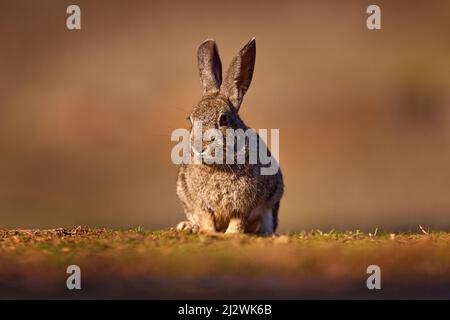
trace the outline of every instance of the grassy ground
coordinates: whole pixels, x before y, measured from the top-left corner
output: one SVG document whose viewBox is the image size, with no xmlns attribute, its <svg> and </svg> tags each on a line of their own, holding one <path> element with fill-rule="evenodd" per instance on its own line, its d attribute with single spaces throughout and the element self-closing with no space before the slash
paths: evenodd
<svg viewBox="0 0 450 320">
<path fill-rule="evenodd" d="M 450 298 L 450 234 L 423 231 L 419 234 L 365 234 L 360 232 L 326 233 L 318 231 L 264 238 L 252 236 L 194 235 L 167 230 L 151 232 L 142 230 L 114 231 L 78 227 L 73 229 L 35 230 L 0 230 L 0 298 L 240 298 Z M 80 266 L 82 274 L 82 291 L 70 291 L 66 289 L 66 267 L 73 264 Z M 380 266 L 382 290 L 370 291 L 366 288 L 367 267 L 373 264 Z"/>
</svg>

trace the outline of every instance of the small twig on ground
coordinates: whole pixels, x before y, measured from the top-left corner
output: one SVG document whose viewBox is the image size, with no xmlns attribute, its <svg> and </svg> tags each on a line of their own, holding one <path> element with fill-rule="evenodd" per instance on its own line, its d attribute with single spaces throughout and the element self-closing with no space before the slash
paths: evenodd
<svg viewBox="0 0 450 320">
<path fill-rule="evenodd" d="M 429 235 L 429 231 L 428 233 L 420 224 L 419 226 L 420 230 L 426 235 Z"/>
</svg>

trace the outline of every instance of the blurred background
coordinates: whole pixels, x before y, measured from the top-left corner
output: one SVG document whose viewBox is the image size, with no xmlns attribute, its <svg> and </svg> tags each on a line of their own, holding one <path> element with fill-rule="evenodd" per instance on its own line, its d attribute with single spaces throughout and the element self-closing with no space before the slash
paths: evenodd
<svg viewBox="0 0 450 320">
<path fill-rule="evenodd" d="M 253 35 L 257 37 L 257 61 L 253 82 L 241 108 L 241 116 L 252 128 L 280 128 L 280 162 L 285 180 L 285 192 L 280 211 L 280 232 L 308 229 L 415 230 L 419 227 L 448 230 L 450 222 L 450 3 L 446 1 L 375 1 L 381 7 L 382 30 L 372 32 L 366 28 L 366 9 L 373 1 L 133 1 L 75 1 L 81 7 L 82 31 L 66 30 L 66 8 L 72 1 L 0 0 L 0 228 L 45 228 L 85 224 L 94 227 L 143 227 L 151 229 L 173 226 L 184 217 L 175 192 L 177 169 L 170 159 L 172 129 L 187 126 L 185 118 L 201 97 L 196 60 L 197 46 L 206 38 L 216 38 L 224 66 Z"/>
</svg>

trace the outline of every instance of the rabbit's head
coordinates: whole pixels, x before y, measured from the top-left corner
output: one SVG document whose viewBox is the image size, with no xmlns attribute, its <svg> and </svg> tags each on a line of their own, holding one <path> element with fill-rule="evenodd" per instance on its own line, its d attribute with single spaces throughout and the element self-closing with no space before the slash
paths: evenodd
<svg viewBox="0 0 450 320">
<path fill-rule="evenodd" d="M 194 124 L 201 123 L 203 134 L 209 129 L 218 129 L 225 138 L 227 129 L 241 129 L 245 130 L 246 126 L 239 116 L 238 112 L 244 96 L 250 85 L 252 79 L 255 62 L 256 50 L 255 37 L 245 45 L 233 59 L 226 73 L 225 77 L 222 82 L 222 66 L 217 46 L 214 40 L 207 40 L 201 44 L 198 50 L 198 63 L 200 76 L 202 87 L 202 99 L 194 108 L 189 117 L 192 125 L 191 134 L 193 138 Z M 198 154 L 204 152 L 213 141 L 211 142 L 203 142 L 201 149 L 193 147 L 194 153 Z"/>
</svg>

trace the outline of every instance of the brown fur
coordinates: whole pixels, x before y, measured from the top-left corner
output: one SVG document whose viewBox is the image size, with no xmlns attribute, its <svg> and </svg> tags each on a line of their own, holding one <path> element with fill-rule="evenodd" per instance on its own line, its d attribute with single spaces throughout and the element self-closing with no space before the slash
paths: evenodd
<svg viewBox="0 0 450 320">
<path fill-rule="evenodd" d="M 188 220 L 178 224 L 177 229 L 184 230 L 213 232 L 240 233 L 244 232 L 272 234 L 276 229 L 278 222 L 278 210 L 283 191 L 283 181 L 281 171 L 274 175 L 260 175 L 261 163 L 251 164 L 198 164 L 180 165 L 177 184 L 177 193 L 181 201 Z M 190 115 L 190 121 L 202 121 L 203 129 L 219 128 L 224 135 L 227 128 L 246 130 L 248 128 L 241 119 L 238 113 L 243 97 L 249 86 L 252 78 L 256 52 L 255 40 L 253 38 L 239 53 L 233 60 L 222 85 L 222 75 L 221 64 L 216 44 L 213 40 L 208 40 L 201 44 L 198 51 L 198 59 L 203 91 L 203 97 Z M 229 124 L 221 127 L 218 119 L 225 113 Z M 271 215 L 272 224 L 267 219 L 267 214 Z M 270 231 L 264 225 L 270 226 Z"/>
</svg>

